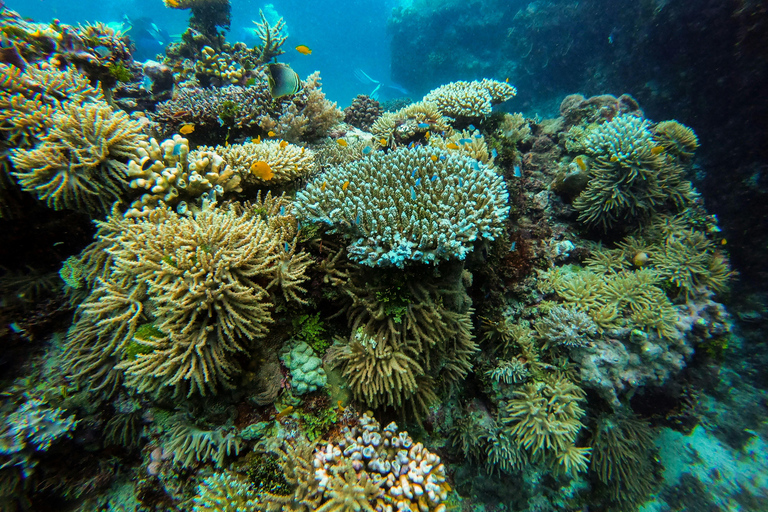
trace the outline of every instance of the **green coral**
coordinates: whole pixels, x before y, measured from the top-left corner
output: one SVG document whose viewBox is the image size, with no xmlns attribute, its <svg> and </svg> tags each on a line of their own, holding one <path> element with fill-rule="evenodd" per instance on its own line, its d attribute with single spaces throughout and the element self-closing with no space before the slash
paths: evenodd
<svg viewBox="0 0 768 512">
<path fill-rule="evenodd" d="M 256 509 L 258 494 L 253 485 L 233 473 L 226 471 L 220 473 L 216 473 L 204 479 L 202 483 L 198 485 L 197 494 L 194 499 L 194 512 L 248 512 Z"/>
<path fill-rule="evenodd" d="M 325 386 L 327 382 L 327 377 L 325 371 L 322 367 L 322 361 L 308 344 L 304 342 L 299 342 L 292 347 L 281 356 L 282 360 L 291 373 L 291 385 L 293 390 L 297 395 L 301 395 L 315 391 Z"/>
</svg>

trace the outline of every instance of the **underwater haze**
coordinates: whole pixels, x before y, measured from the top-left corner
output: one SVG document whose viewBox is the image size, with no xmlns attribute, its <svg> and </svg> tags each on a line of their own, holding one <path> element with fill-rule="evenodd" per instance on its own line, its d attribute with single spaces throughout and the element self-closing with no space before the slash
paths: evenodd
<svg viewBox="0 0 768 512">
<path fill-rule="evenodd" d="M 0 0 L 0 457 L 0 511 L 381 512 L 763 512 L 768 510 L 768 274 L 764 259 L 768 229 L 768 17 L 760 0 L 357 0 L 353 1 L 131 0 L 110 1 Z"/>
</svg>

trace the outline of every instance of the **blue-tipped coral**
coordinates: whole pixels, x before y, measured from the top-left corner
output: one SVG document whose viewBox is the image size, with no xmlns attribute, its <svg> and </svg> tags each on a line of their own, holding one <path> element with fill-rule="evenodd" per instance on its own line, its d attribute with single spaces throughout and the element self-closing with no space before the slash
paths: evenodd
<svg viewBox="0 0 768 512">
<path fill-rule="evenodd" d="M 318 176 L 298 196 L 297 209 L 304 218 L 317 222 L 323 222 L 355 239 L 348 248 L 352 260 L 371 266 L 403 266 L 408 261 L 435 263 L 451 259 L 465 259 L 475 241 L 482 238 L 492 240 L 501 234 L 504 222 L 508 215 L 508 193 L 503 179 L 484 165 L 464 156 L 419 147 L 414 149 L 403 148 L 384 154 L 377 153 L 363 160 L 336 167 Z"/>
</svg>

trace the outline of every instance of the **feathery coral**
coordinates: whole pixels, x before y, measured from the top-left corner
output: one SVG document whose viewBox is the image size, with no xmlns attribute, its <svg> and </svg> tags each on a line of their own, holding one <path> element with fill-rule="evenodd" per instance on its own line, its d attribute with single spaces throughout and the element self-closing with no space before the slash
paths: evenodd
<svg viewBox="0 0 768 512">
<path fill-rule="evenodd" d="M 202 147 L 198 149 L 205 151 L 213 151 L 218 154 L 241 176 L 244 185 L 255 184 L 284 184 L 309 175 L 314 169 L 314 152 L 293 144 L 286 144 L 282 141 L 268 140 L 260 143 L 249 142 L 242 144 L 233 144 L 214 148 Z M 257 162 L 266 162 L 275 176 L 267 180 L 251 172 L 251 168 Z"/>
</svg>

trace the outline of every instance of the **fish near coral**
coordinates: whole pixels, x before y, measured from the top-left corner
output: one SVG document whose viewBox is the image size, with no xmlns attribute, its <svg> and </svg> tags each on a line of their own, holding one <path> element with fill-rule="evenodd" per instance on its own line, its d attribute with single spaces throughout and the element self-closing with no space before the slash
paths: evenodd
<svg viewBox="0 0 768 512">
<path fill-rule="evenodd" d="M 296 94 L 301 88 L 301 82 L 297 73 L 291 69 L 289 65 L 278 63 L 272 63 L 267 65 L 268 77 L 268 81 L 270 89 L 270 93 L 274 99 L 278 99 L 282 97 Z"/>
<path fill-rule="evenodd" d="M 346 191 L 350 183 L 349 181 L 345 181 L 342 185 L 342 190 L 345 191 Z"/>
<path fill-rule="evenodd" d="M 187 135 L 195 131 L 195 125 L 190 123 L 186 124 L 182 125 L 180 129 L 179 128 L 179 133 L 183 135 Z"/>
<path fill-rule="evenodd" d="M 459 146 L 456 144 L 452 142 L 447 144 L 446 143 L 446 148 L 450 149 L 455 150 L 459 149 Z"/>
<path fill-rule="evenodd" d="M 586 171 L 587 166 L 582 156 L 577 156 L 574 160 L 574 161 L 577 165 L 581 171 Z"/>
<path fill-rule="evenodd" d="M 304 45 L 299 45 L 294 48 L 298 51 L 298 52 L 304 55 L 311 55 L 312 51 L 308 46 Z"/>
<path fill-rule="evenodd" d="M 344 139 L 337 139 L 336 141 L 339 146 L 343 147 L 347 147 L 348 145 L 347 141 Z"/>
<path fill-rule="evenodd" d="M 274 173 L 268 163 L 263 161 L 257 161 L 252 164 L 250 168 L 250 172 L 257 177 L 265 181 L 269 181 L 274 177 Z"/>
</svg>

